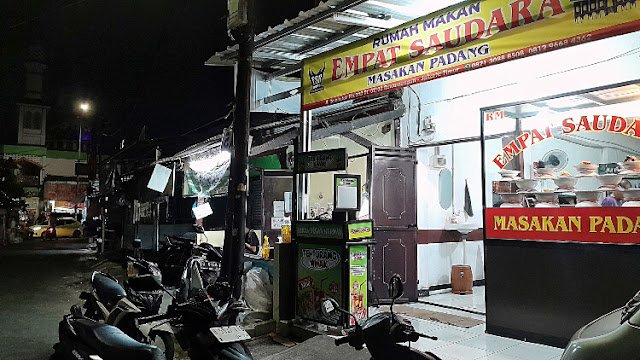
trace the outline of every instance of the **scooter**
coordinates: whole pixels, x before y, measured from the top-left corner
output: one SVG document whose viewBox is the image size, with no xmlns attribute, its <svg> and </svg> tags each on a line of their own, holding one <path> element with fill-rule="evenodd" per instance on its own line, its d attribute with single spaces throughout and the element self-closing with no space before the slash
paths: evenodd
<svg viewBox="0 0 640 360">
<path fill-rule="evenodd" d="M 336 346 L 347 343 L 357 350 L 362 350 L 365 345 L 374 360 L 398 359 L 403 360 L 442 360 L 430 351 L 426 353 L 400 344 L 418 341 L 421 337 L 437 341 L 437 337 L 425 335 L 416 332 L 410 321 L 399 315 L 392 312 L 395 301 L 403 295 L 403 287 L 401 279 L 398 275 L 393 275 L 389 284 L 389 295 L 392 299 L 390 311 L 378 313 L 368 318 L 364 323 L 360 324 L 354 315 L 345 310 L 341 309 L 337 301 L 331 298 L 325 298 L 322 302 L 321 311 L 327 317 L 331 318 L 341 313 L 351 317 L 355 320 L 355 327 L 347 331 L 346 335 L 335 340 Z"/>
<path fill-rule="evenodd" d="M 53 346 L 55 351 L 50 360 L 127 360 L 131 359 L 140 360 L 166 360 L 161 350 L 155 346 L 138 342 L 130 337 L 114 326 L 97 322 L 82 315 L 82 311 L 78 305 L 74 305 L 71 309 L 71 314 L 65 315 L 59 325 L 59 342 Z"/>
<path fill-rule="evenodd" d="M 180 280 L 187 262 L 193 255 L 198 246 L 196 239 L 184 236 L 179 236 L 165 235 L 165 243 L 158 253 L 158 264 L 162 272 L 163 280 L 163 284 L 170 287 L 175 287 L 180 286 Z M 209 248 L 212 254 L 216 252 L 218 259 L 211 260 L 221 261 L 222 257 L 222 249 L 213 247 L 211 244 L 200 244 Z M 194 225 L 193 229 L 195 234 L 205 234 L 203 227 L 199 225 Z"/>
<path fill-rule="evenodd" d="M 243 341 L 251 339 L 249 335 L 244 329 L 236 325 L 239 312 L 250 310 L 240 302 L 234 300 L 231 296 L 231 288 L 227 282 L 218 281 L 214 284 L 209 286 L 204 290 L 197 290 L 191 298 L 185 302 L 180 303 L 176 302 L 169 306 L 167 313 L 136 319 L 140 323 L 168 320 L 174 329 L 175 336 L 182 349 L 187 351 L 191 360 L 249 360 L 254 359 Z"/>
<path fill-rule="evenodd" d="M 207 286 L 215 283 L 220 273 L 222 255 L 219 249 L 207 243 L 194 246 L 194 255 L 187 260 L 180 279 L 180 283 L 177 289 L 176 294 L 177 299 L 183 302 L 193 296 L 195 291 L 204 290 Z"/>
<path fill-rule="evenodd" d="M 156 323 L 149 323 L 139 327 L 135 320 L 140 317 L 155 314 L 159 311 L 162 296 L 153 295 L 145 297 L 136 292 L 131 298 L 139 301 L 138 305 L 132 302 L 123 286 L 119 284 L 117 280 L 107 273 L 95 272 L 91 276 L 92 292 L 82 292 L 80 298 L 84 300 L 85 316 L 96 321 L 100 321 L 118 328 L 128 335 L 140 342 L 154 344 L 161 347 L 167 360 L 172 360 L 174 356 L 174 345 L 171 328 L 168 324 L 160 322 Z M 133 283 L 131 278 L 127 282 L 131 292 L 131 284 L 135 284 L 141 292 L 155 289 L 160 290 L 164 289 L 158 286 L 160 276 L 143 275 Z M 138 264 L 142 262 L 137 259 Z M 128 260 L 136 260 L 132 258 Z"/>
<path fill-rule="evenodd" d="M 561 360 L 634 360 L 640 358 L 640 290 L 626 305 L 598 318 L 580 329 L 575 333 L 563 353 Z"/>
</svg>

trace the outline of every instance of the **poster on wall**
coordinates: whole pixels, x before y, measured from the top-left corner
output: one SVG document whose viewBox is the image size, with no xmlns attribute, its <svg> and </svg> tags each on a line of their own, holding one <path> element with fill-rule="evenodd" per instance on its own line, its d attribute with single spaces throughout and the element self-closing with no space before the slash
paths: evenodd
<svg viewBox="0 0 640 360">
<path fill-rule="evenodd" d="M 296 312 L 299 317 L 332 325 L 338 325 L 339 316 L 327 317 L 321 313 L 322 298 L 330 297 L 342 304 L 342 258 L 341 253 L 343 248 L 339 245 L 313 244 L 299 243 L 298 250 Z"/>
<path fill-rule="evenodd" d="M 470 1 L 415 19 L 397 27 L 379 33 L 362 40 L 304 60 L 302 83 L 303 111 L 388 91 L 505 62 L 640 30 L 640 9 L 635 0 L 518 0 L 514 1 L 486 0 L 482 1 Z"/>
<path fill-rule="evenodd" d="M 359 322 L 366 320 L 367 316 L 367 286 L 367 258 L 368 250 L 367 246 L 351 246 L 349 249 L 349 291 L 350 297 L 349 310 Z M 349 319 L 351 327 L 355 325 L 354 319 L 351 316 Z"/>
</svg>

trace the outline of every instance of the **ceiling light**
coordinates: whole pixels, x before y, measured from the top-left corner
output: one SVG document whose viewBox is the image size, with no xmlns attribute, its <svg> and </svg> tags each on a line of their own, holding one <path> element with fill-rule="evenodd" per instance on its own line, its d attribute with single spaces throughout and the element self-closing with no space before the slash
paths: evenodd
<svg viewBox="0 0 640 360">
<path fill-rule="evenodd" d="M 368 16 L 360 16 L 345 12 L 333 14 L 333 21 L 346 25 L 352 25 L 368 27 L 372 27 L 384 29 L 390 29 L 398 26 L 402 24 L 402 21 L 395 19 L 387 19 L 389 20 L 373 18 Z"/>
<path fill-rule="evenodd" d="M 551 99 L 543 102 L 550 108 L 557 109 L 564 109 L 587 105 L 597 105 L 592 101 L 580 96 L 570 96 L 566 97 Z"/>
<path fill-rule="evenodd" d="M 610 101 L 615 100 L 632 97 L 640 96 L 640 86 L 635 84 L 616 88 L 592 92 L 591 94 L 605 101 Z"/>
<path fill-rule="evenodd" d="M 321 27 L 313 26 L 309 26 L 308 29 L 310 29 L 323 32 L 330 33 L 334 33 L 337 32 L 331 29 Z"/>
<path fill-rule="evenodd" d="M 418 0 L 407 6 L 398 5 L 376 0 L 369 0 L 367 3 L 371 5 L 387 9 L 397 13 L 415 18 L 433 13 L 456 4 L 462 3 L 464 1 L 456 0 L 450 0 L 430 1 Z"/>
</svg>

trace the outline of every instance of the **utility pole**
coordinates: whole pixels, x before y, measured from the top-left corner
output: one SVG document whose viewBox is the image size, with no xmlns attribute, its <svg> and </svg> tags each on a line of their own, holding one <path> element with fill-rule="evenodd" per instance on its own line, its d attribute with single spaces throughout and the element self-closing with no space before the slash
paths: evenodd
<svg viewBox="0 0 640 360">
<path fill-rule="evenodd" d="M 253 0 L 228 0 L 230 17 L 228 25 L 234 38 L 239 43 L 239 52 L 237 62 L 234 121 L 233 122 L 233 153 L 231 161 L 227 204 L 222 272 L 223 277 L 228 280 L 233 289 L 233 296 L 239 299 L 241 287 L 241 276 L 243 268 L 243 259 L 246 230 L 247 195 L 248 183 L 247 172 L 249 151 L 248 147 L 249 137 L 251 94 L 251 79 L 253 58 L 254 40 Z"/>
</svg>

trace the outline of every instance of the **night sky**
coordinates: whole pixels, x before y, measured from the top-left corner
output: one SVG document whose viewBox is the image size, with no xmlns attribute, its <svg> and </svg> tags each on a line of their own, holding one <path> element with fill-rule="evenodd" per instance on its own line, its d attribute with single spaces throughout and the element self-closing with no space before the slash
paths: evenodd
<svg viewBox="0 0 640 360">
<path fill-rule="evenodd" d="M 73 108 L 79 99 L 89 99 L 96 109 L 88 121 L 105 136 L 114 140 L 138 138 L 142 126 L 146 125 L 147 137 L 168 137 L 178 135 L 227 113 L 233 100 L 233 72 L 231 68 L 215 68 L 202 65 L 212 54 L 232 44 L 226 29 L 226 0 L 199 0 L 179 1 L 157 0 L 30 0 L 26 1 L 2 1 L 0 26 L 0 120 L 2 127 L 0 141 L 11 142 L 15 136 L 4 130 L 11 127 L 16 117 L 15 102 L 23 98 L 23 63 L 29 44 L 38 44 L 44 47 L 49 68 L 46 73 L 45 90 L 45 104 L 52 106 L 48 127 L 78 126 Z M 256 0 L 258 8 L 258 32 L 296 16 L 298 12 L 316 5 L 316 0 Z"/>
</svg>

